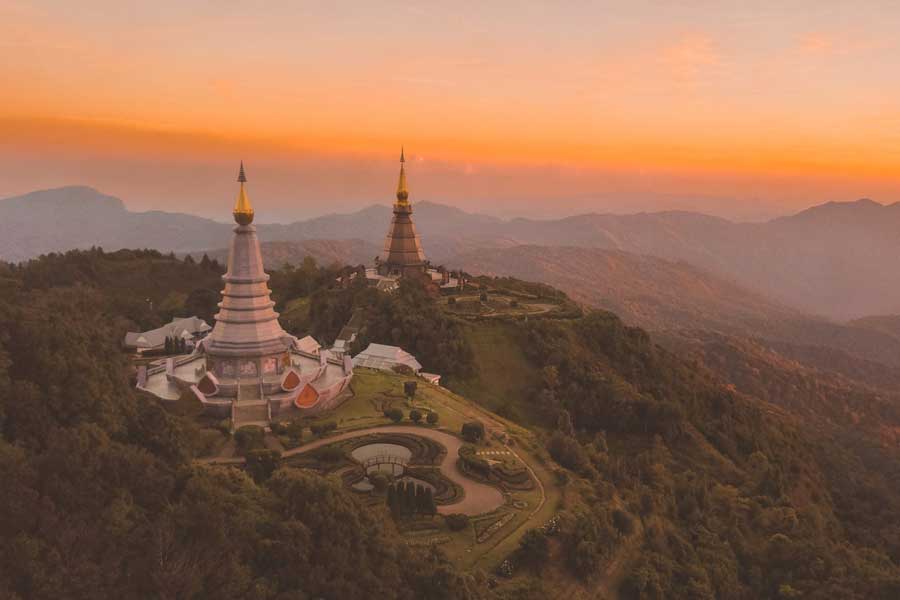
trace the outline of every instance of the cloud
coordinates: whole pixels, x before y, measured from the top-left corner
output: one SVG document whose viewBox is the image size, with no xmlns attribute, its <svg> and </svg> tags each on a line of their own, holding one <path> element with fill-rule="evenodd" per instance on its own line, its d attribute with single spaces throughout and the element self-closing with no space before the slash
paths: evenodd
<svg viewBox="0 0 900 600">
<path fill-rule="evenodd" d="M 815 56 L 829 56 L 842 55 L 846 56 L 875 51 L 881 52 L 893 49 L 896 45 L 896 41 L 892 38 L 873 36 L 866 32 L 859 32 L 855 33 L 851 31 L 831 32 L 827 31 L 811 31 L 800 35 L 796 45 L 797 50 L 803 54 Z"/>
<path fill-rule="evenodd" d="M 836 47 L 836 41 L 835 36 L 821 32 L 811 32 L 803 35 L 799 41 L 799 47 L 801 51 L 811 54 L 830 54 L 834 52 Z"/>
<path fill-rule="evenodd" d="M 660 61 L 669 71 L 675 79 L 687 82 L 693 82 L 701 78 L 704 74 L 717 67 L 722 63 L 721 55 L 712 37 L 704 34 L 690 34 L 682 36 L 676 43 L 664 47 L 661 52 Z"/>
<path fill-rule="evenodd" d="M 41 10 L 27 2 L 23 2 L 16 0 L 0 0 L 0 13 L 4 18 L 13 17 L 40 17 L 45 15 L 45 11 Z"/>
<path fill-rule="evenodd" d="M 391 80 L 400 83 L 429 86 L 450 87 L 457 85 L 455 81 L 443 79 L 412 77 L 395 77 Z"/>
</svg>

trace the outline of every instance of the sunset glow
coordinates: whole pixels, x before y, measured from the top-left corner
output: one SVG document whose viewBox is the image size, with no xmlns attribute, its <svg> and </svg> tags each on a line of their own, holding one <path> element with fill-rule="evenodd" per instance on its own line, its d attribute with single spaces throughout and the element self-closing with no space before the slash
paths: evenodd
<svg viewBox="0 0 900 600">
<path fill-rule="evenodd" d="M 894 3 L 825 8 L 818 2 L 772 3 L 768 9 L 741 9 L 742 3 L 576 3 L 564 9 L 558 3 L 458 3 L 442 8 L 398 2 L 322 5 L 302 3 L 155 3 L 136 8 L 105 2 L 70 3 L 0 0 L 0 47 L 7 59 L 0 64 L 4 84 L 0 106 L 0 197 L 63 184 L 85 184 L 122 197 L 132 209 L 156 209 L 215 214 L 227 200 L 237 160 L 244 159 L 259 202 L 269 198 L 269 218 L 298 218 L 389 201 L 400 143 L 408 147 L 413 201 L 433 200 L 494 213 L 541 215 L 684 208 L 743 218 L 771 216 L 822 202 L 869 196 L 886 203 L 900 197 L 900 66 L 896 25 L 900 10 Z"/>
</svg>

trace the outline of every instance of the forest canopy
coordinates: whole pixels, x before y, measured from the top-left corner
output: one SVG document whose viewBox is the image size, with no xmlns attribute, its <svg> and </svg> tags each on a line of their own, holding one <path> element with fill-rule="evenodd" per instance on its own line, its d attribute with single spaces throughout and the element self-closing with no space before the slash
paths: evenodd
<svg viewBox="0 0 900 600">
<path fill-rule="evenodd" d="M 196 425 L 134 390 L 129 362 L 119 346 L 125 330 L 156 326 L 177 315 L 213 312 L 223 266 L 207 259 L 186 261 L 152 251 L 105 252 L 94 249 L 46 256 L 17 266 L 0 264 L 0 563 L 0 598 L 92 598 L 111 597 L 304 599 L 309 598 L 482 598 L 496 595 L 481 577 L 455 571 L 438 550 L 413 550 L 399 536 L 392 521 L 378 518 L 341 487 L 310 471 L 282 467 L 258 482 L 243 471 L 197 465 Z M 776 391 L 760 382 L 765 399 L 739 392 L 699 361 L 661 349 L 645 331 L 625 325 L 612 313 L 595 311 L 571 318 L 510 322 L 531 369 L 540 374 L 538 386 L 517 399 L 546 450 L 566 495 L 550 538 L 534 532 L 509 556 L 531 571 L 560 569 L 588 591 L 618 551 L 634 543 L 618 592 L 626 599 L 763 598 L 900 598 L 900 477 L 896 476 L 897 455 L 891 449 L 867 444 L 847 428 L 810 425 L 776 403 L 802 399 L 794 385 Z M 292 303 L 308 310 L 298 322 L 327 344 L 354 313 L 365 316 L 357 344 L 394 343 L 412 351 L 427 368 L 463 380 L 477 369 L 463 324 L 443 312 L 424 286 L 409 280 L 394 294 L 382 294 L 360 283 L 335 285 L 343 269 L 307 264 L 272 272 L 273 294 L 282 309 Z"/>
<path fill-rule="evenodd" d="M 135 323 L 150 324 L 164 317 L 159 299 L 173 292 L 189 294 L 212 284 L 220 274 L 219 266 L 178 260 L 155 252 L 104 252 L 94 249 L 44 257 L 19 266 L 0 265 L 0 517 L 0 598 L 157 598 L 442 598 L 477 597 L 469 580 L 458 575 L 436 554 L 413 553 L 392 531 L 341 488 L 311 472 L 283 468 L 261 485 L 239 470 L 202 467 L 192 463 L 191 424 L 135 393 L 129 380 L 128 363 L 119 345 L 125 328 Z M 151 311 L 147 298 L 156 299 Z"/>
</svg>

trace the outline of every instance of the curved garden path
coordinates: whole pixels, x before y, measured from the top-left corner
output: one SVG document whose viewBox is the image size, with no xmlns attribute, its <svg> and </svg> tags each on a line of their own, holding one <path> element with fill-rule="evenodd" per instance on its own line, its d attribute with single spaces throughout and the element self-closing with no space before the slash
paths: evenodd
<svg viewBox="0 0 900 600">
<path fill-rule="evenodd" d="M 492 486 L 469 479 L 459 469 L 457 463 L 459 449 L 463 443 L 459 438 L 442 431 L 419 426 L 385 425 L 350 431 L 319 439 L 282 453 L 283 458 L 294 456 L 333 443 L 371 434 L 386 433 L 398 433 L 414 435 L 430 439 L 444 446 L 447 451 L 439 467 L 443 475 L 463 488 L 464 496 L 462 500 L 453 504 L 438 506 L 438 512 L 442 514 L 460 513 L 472 516 L 492 511 L 505 503 L 505 499 L 500 491 Z M 214 458 L 201 461 L 210 464 L 238 464 L 243 462 L 244 458 Z"/>
<path fill-rule="evenodd" d="M 499 490 L 492 486 L 469 479 L 459 470 L 457 463 L 459 449 L 463 443 L 459 438 L 442 431 L 416 426 L 388 425 L 346 432 L 313 441 L 299 447 L 284 452 L 282 456 L 286 458 L 337 442 L 371 434 L 386 433 L 397 433 L 414 435 L 430 439 L 441 444 L 447 451 L 439 467 L 443 475 L 463 488 L 464 496 L 462 500 L 454 504 L 438 506 L 438 512 L 442 514 L 453 513 L 460 513 L 472 516 L 492 511 L 505 503 L 505 499 Z"/>
</svg>

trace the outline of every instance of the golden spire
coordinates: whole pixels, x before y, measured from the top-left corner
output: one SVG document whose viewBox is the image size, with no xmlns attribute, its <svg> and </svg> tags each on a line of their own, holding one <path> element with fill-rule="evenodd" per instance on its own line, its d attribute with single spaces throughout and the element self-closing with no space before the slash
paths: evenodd
<svg viewBox="0 0 900 600">
<path fill-rule="evenodd" d="M 397 190 L 396 196 L 397 198 L 397 203 L 401 205 L 408 205 L 408 193 L 407 184 L 404 167 L 405 159 L 403 147 L 401 147 L 400 165 L 401 165 Z"/>
<path fill-rule="evenodd" d="M 245 189 L 246 178 L 242 161 L 241 160 L 239 175 L 237 180 L 240 184 L 240 189 L 233 211 L 233 215 L 236 222 L 240 225 L 248 225 L 253 222 L 254 212 L 247 195 Z"/>
</svg>

